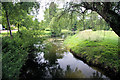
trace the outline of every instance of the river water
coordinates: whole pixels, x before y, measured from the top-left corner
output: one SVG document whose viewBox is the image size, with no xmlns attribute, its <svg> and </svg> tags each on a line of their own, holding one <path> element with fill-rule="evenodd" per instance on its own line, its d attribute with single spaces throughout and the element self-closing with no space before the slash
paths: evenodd
<svg viewBox="0 0 120 80">
<path fill-rule="evenodd" d="M 76 58 L 72 55 L 73 54 L 69 52 L 63 44 L 63 40 L 59 38 L 52 38 L 50 39 L 49 37 L 49 39 L 43 42 L 42 44 L 40 43 L 33 45 L 40 49 L 40 52 L 34 52 L 34 54 L 30 54 L 27 61 L 26 60 L 25 66 L 24 64 L 21 70 L 20 79 L 21 80 L 35 79 L 35 80 L 48 78 L 52 79 L 50 78 L 79 78 L 77 79 L 86 78 L 107 78 L 107 80 L 109 80 L 109 78 L 104 75 L 103 72 L 101 72 L 98 70 L 87 65 L 87 64 L 80 60 Z"/>
</svg>

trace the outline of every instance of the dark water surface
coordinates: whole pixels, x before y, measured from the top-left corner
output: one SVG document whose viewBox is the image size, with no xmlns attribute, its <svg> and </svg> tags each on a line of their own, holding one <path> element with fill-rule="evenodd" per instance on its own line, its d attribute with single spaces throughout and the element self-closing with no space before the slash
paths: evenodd
<svg viewBox="0 0 120 80">
<path fill-rule="evenodd" d="M 20 79 L 20 80 L 37 79 L 41 80 L 45 78 L 107 78 L 107 80 L 109 80 L 109 78 L 107 77 L 99 71 L 95 69 L 94 69 L 86 64 L 82 61 L 77 59 L 65 48 L 63 44 L 63 40 L 58 38 L 52 38 L 47 40 L 41 44 L 38 44 L 40 43 L 33 45 L 35 46 L 40 49 L 41 49 L 41 52 L 35 52 L 34 54 L 30 54 L 28 60 L 27 59 L 25 66 L 24 64 L 21 70 Z"/>
</svg>

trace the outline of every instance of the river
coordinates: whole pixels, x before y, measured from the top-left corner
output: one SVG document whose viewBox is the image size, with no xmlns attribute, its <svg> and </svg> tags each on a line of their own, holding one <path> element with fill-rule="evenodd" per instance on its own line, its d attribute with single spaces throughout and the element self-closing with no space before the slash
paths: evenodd
<svg viewBox="0 0 120 80">
<path fill-rule="evenodd" d="M 79 78 L 77 79 L 86 78 L 107 78 L 107 80 L 111 80 L 103 74 L 104 73 L 100 71 L 95 68 L 91 67 L 82 61 L 74 57 L 70 51 L 66 49 L 66 48 L 63 44 L 63 39 L 59 38 L 50 38 L 46 40 L 41 44 L 42 43 L 38 42 L 40 43 L 33 45 L 40 49 L 40 52 L 35 51 L 34 54 L 30 54 L 28 57 L 28 59 L 25 64 L 25 66 L 24 64 L 21 70 L 20 79 L 21 80 L 29 80 L 33 79 L 37 80 L 39 79 L 42 80 L 40 79 L 59 78 Z"/>
</svg>

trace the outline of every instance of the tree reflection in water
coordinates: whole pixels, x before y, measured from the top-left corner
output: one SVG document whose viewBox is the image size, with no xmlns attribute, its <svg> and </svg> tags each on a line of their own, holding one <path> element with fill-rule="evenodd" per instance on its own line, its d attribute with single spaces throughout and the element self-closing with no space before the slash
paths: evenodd
<svg viewBox="0 0 120 80">
<path fill-rule="evenodd" d="M 66 67 L 66 70 L 64 70 L 59 66 L 61 65 L 57 64 L 51 65 L 50 62 L 41 63 L 39 64 L 33 60 L 32 59 L 28 59 L 26 62 L 26 63 L 21 70 L 20 79 L 20 80 L 24 80 L 37 79 L 52 78 L 85 78 L 83 77 L 78 77 L 82 75 L 84 76 L 81 71 L 76 69 L 77 70 L 72 70 L 69 65 Z"/>
<path fill-rule="evenodd" d="M 95 71 L 92 76 L 89 77 L 94 78 L 102 78 L 103 74 L 101 72 L 99 75 L 98 71 Z"/>
<path fill-rule="evenodd" d="M 44 50 L 44 56 L 45 60 L 48 60 L 51 65 L 56 64 L 57 63 L 57 59 L 60 59 L 64 56 L 62 54 L 64 53 L 65 49 L 62 49 L 59 44 L 56 44 L 50 43 L 48 44 L 47 44 L 45 49 Z"/>
<path fill-rule="evenodd" d="M 82 71 L 77 68 L 73 70 L 74 69 L 71 69 L 70 65 L 68 65 L 66 66 L 66 70 L 62 69 L 58 63 L 57 64 L 57 60 L 55 64 L 54 64 L 50 62 L 51 59 L 48 60 L 50 61 L 44 62 L 38 63 L 38 62 L 31 58 L 29 58 L 26 62 L 26 63 L 21 70 L 20 79 L 21 80 L 37 79 L 52 78 L 85 78 L 85 76 L 82 72 Z M 91 78 L 102 78 L 102 74 L 100 75 L 97 71 L 95 72 L 94 72 L 92 76 L 89 77 Z M 55 60 L 54 58 L 53 60 Z"/>
<path fill-rule="evenodd" d="M 19 76 L 19 80 L 33 80 L 31 79 L 35 80 L 38 79 L 36 80 L 40 79 L 41 80 L 47 78 L 53 78 L 51 79 L 58 78 L 86 78 L 86 77 L 79 68 L 75 67 L 76 68 L 72 68 L 71 69 L 72 65 L 67 65 L 67 63 L 64 67 L 64 69 L 60 64 L 59 62 L 58 64 L 58 59 L 63 59 L 63 56 L 66 56 L 63 54 L 66 54 L 64 53 L 68 51 L 63 47 L 61 47 L 61 44 L 56 43 L 52 42 L 54 43 L 47 43 L 47 45 L 44 45 L 44 47 L 41 45 L 42 52 L 37 53 L 39 52 L 35 53 L 37 54 L 30 54 L 27 61 L 26 60 L 25 66 L 24 64 L 21 70 L 21 74 Z M 102 78 L 102 74 L 99 74 L 97 71 L 95 72 L 92 74 L 90 75 L 93 75 L 89 77 L 92 78 Z M 71 57 L 70 58 L 71 60 Z M 77 62 L 76 63 L 77 65 Z"/>
<path fill-rule="evenodd" d="M 81 73 L 83 72 L 80 70 L 79 71 L 77 67 L 75 70 L 72 70 L 70 67 L 70 66 L 71 65 L 67 65 L 65 73 L 65 77 L 68 78 L 85 78 L 85 75 Z"/>
</svg>

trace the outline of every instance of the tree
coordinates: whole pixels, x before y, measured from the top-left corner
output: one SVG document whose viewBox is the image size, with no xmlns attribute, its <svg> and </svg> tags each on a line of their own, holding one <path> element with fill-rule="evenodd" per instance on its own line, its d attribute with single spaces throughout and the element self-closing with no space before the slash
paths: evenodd
<svg viewBox="0 0 120 80">
<path fill-rule="evenodd" d="M 59 22 L 56 21 L 56 17 L 53 17 L 49 25 L 51 30 L 52 35 L 50 36 L 56 37 L 54 36 L 59 36 L 61 31 L 61 28 Z"/>
<path fill-rule="evenodd" d="M 73 8 L 78 8 L 83 7 L 87 10 L 89 10 L 96 11 L 99 15 L 103 17 L 103 18 L 110 26 L 116 34 L 120 37 L 120 2 L 81 2 L 83 3 L 75 4 L 76 3 L 70 4 L 72 7 Z"/>
<path fill-rule="evenodd" d="M 45 26 L 48 26 L 51 20 L 50 21 L 49 14 L 49 8 L 45 8 L 47 9 L 44 11 L 44 14 Z"/>
<path fill-rule="evenodd" d="M 18 26 L 18 30 L 19 28 L 20 23 L 19 23 L 22 19 L 23 17 L 28 15 L 29 13 L 30 15 L 31 10 L 32 12 L 34 7 L 37 13 L 39 7 L 39 3 L 35 2 L 4 2 L 2 3 L 2 7 L 4 14 L 5 14 L 7 23 L 9 28 L 11 38 L 12 36 L 12 34 L 10 24 L 11 26 L 10 21 L 16 22 L 14 23 L 16 24 L 17 22 Z"/>
<path fill-rule="evenodd" d="M 58 36 L 61 31 L 60 24 L 56 21 L 54 21 L 58 19 L 56 18 L 57 16 L 57 10 L 58 12 L 57 5 L 53 2 L 51 2 L 48 9 L 46 7 L 46 10 L 44 12 L 45 15 L 44 16 L 46 24 L 46 26 L 49 26 L 51 30 L 52 35 L 51 33 L 51 35 L 54 36 Z M 58 26 L 59 26 L 59 27 L 58 28 Z"/>
<path fill-rule="evenodd" d="M 53 2 L 51 2 L 49 8 L 49 15 L 50 21 L 54 16 L 55 18 L 55 16 L 57 12 L 57 5 Z"/>
<path fill-rule="evenodd" d="M 1 7 L 0 10 L 0 24 L 2 24 L 2 16 Z M 1 6 L 2 6 L 1 2 L 0 5 Z"/>
<path fill-rule="evenodd" d="M 23 17 L 25 18 L 21 18 L 21 20 L 19 22 L 21 25 L 22 26 L 26 27 L 27 29 L 32 28 L 34 24 L 33 20 L 33 16 L 31 15 L 27 15 L 25 16 Z"/>
<path fill-rule="evenodd" d="M 34 25 L 33 29 L 38 30 L 39 30 L 39 23 L 38 19 L 35 19 L 33 25 Z"/>
<path fill-rule="evenodd" d="M 2 3 L 2 8 L 5 12 L 4 14 L 5 14 L 6 17 L 6 20 L 7 20 L 7 24 L 9 28 L 9 31 L 10 31 L 10 35 L 12 37 L 11 27 L 10 26 L 9 16 L 12 11 L 11 10 L 13 9 L 13 3 L 12 2 L 9 2 L 9 3 L 7 2 Z M 11 11 L 11 12 L 10 12 Z"/>
</svg>

